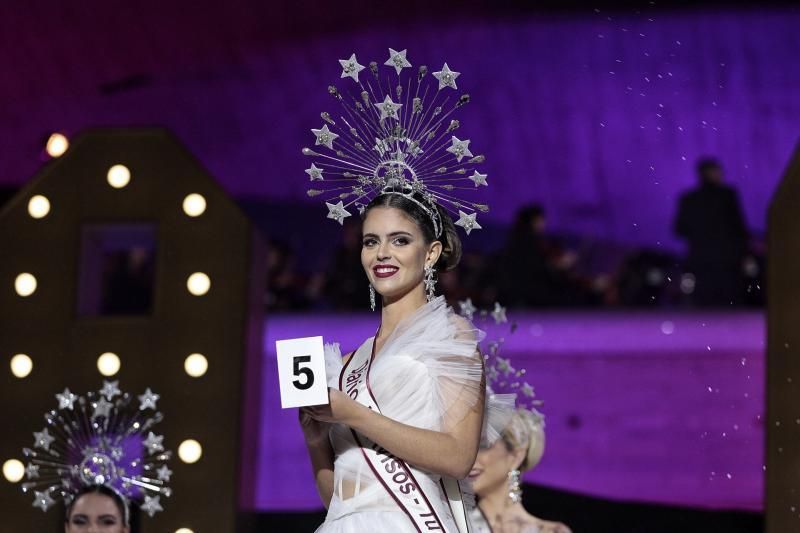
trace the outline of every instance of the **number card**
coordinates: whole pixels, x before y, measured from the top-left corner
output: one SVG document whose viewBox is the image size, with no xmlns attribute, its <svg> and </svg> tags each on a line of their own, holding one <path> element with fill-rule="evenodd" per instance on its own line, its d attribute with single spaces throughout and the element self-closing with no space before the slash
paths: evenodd
<svg viewBox="0 0 800 533">
<path fill-rule="evenodd" d="M 327 378 L 325 368 L 323 340 L 321 336 L 282 340 L 276 341 L 276 345 L 281 401 L 282 408 L 301 407 L 306 406 L 328 404 Z"/>
</svg>

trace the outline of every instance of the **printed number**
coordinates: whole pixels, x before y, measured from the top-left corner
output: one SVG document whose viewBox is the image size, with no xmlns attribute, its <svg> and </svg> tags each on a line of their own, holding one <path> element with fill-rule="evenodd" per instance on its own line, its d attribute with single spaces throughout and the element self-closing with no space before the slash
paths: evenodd
<svg viewBox="0 0 800 533">
<path fill-rule="evenodd" d="M 311 360 L 311 356 L 305 355 L 307 356 L 297 356 L 293 358 L 293 375 L 299 377 L 305 377 L 304 381 L 299 379 L 293 380 L 293 385 L 300 390 L 306 390 L 312 387 L 314 382 L 314 374 L 310 368 L 301 368 L 301 363 L 309 363 Z"/>
</svg>

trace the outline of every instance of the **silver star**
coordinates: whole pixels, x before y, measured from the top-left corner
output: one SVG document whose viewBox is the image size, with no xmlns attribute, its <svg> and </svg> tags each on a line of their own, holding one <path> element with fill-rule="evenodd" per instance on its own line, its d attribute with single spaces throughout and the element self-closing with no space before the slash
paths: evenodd
<svg viewBox="0 0 800 533">
<path fill-rule="evenodd" d="M 452 146 L 446 149 L 447 152 L 454 154 L 459 162 L 466 156 L 470 157 L 474 156 L 469 149 L 470 140 L 466 140 L 462 141 L 453 135 L 451 139 Z"/>
<path fill-rule="evenodd" d="M 343 219 L 352 215 L 344 208 L 342 200 L 336 204 L 332 204 L 328 202 L 325 202 L 329 210 L 327 218 L 336 220 L 343 225 Z"/>
<path fill-rule="evenodd" d="M 140 403 L 140 410 L 144 410 L 148 408 L 155 410 L 157 409 L 156 402 L 160 399 L 160 395 L 153 393 L 148 386 L 144 394 L 138 396 Z"/>
<path fill-rule="evenodd" d="M 103 387 L 100 391 L 100 394 L 106 397 L 107 400 L 112 400 L 116 395 L 120 395 L 121 391 L 118 386 L 119 381 L 104 381 Z"/>
<path fill-rule="evenodd" d="M 39 508 L 45 512 L 56 502 L 51 498 L 49 491 L 34 491 L 34 498 L 33 507 Z"/>
<path fill-rule="evenodd" d="M 164 451 L 163 440 L 165 436 L 156 436 L 153 432 L 149 432 L 148 437 L 143 441 L 143 445 L 147 447 L 148 451 L 151 455 L 156 452 Z"/>
<path fill-rule="evenodd" d="M 165 482 L 169 482 L 171 478 L 173 472 L 169 469 L 167 465 L 163 465 L 156 471 L 158 479 Z"/>
<path fill-rule="evenodd" d="M 399 52 L 389 47 L 390 58 L 383 64 L 387 66 L 391 66 L 395 68 L 398 75 L 400 74 L 403 68 L 410 67 L 412 66 L 406 57 L 407 49 L 405 49 Z"/>
<path fill-rule="evenodd" d="M 488 175 L 486 174 L 481 174 L 476 171 L 474 171 L 472 176 L 469 176 L 469 179 L 473 181 L 476 187 L 480 186 L 478 185 L 488 186 L 486 179 Z"/>
<path fill-rule="evenodd" d="M 469 214 L 469 215 L 460 210 L 459 211 L 459 218 L 454 224 L 464 228 L 464 229 L 468 236 L 473 229 L 482 229 L 482 227 L 477 223 L 476 218 L 477 214 L 475 213 Z"/>
<path fill-rule="evenodd" d="M 534 389 L 526 382 L 521 386 L 520 391 L 527 397 L 533 397 L 535 396 Z"/>
<path fill-rule="evenodd" d="M 55 395 L 55 396 L 59 403 L 59 409 L 68 409 L 73 410 L 73 406 L 78 397 L 74 394 L 66 387 L 63 392 Z"/>
<path fill-rule="evenodd" d="M 312 163 L 311 167 L 304 171 L 310 176 L 310 181 L 314 181 L 316 180 L 323 181 L 322 173 L 323 175 L 323 169 L 318 168 Z"/>
<path fill-rule="evenodd" d="M 327 124 L 324 124 L 322 128 L 318 129 L 310 129 L 316 137 L 315 145 L 323 145 L 332 150 L 333 148 L 333 141 L 340 136 L 339 135 L 329 131 Z"/>
<path fill-rule="evenodd" d="M 50 450 L 50 445 L 57 439 L 49 434 L 48 428 L 44 428 L 41 432 L 35 432 L 33 433 L 35 441 L 34 446 L 42 449 L 48 451 Z"/>
<path fill-rule="evenodd" d="M 40 466 L 30 463 L 27 464 L 25 471 L 27 479 L 35 479 L 40 477 L 39 472 Z"/>
<path fill-rule="evenodd" d="M 438 90 L 440 90 L 445 87 L 449 87 L 453 89 L 457 89 L 455 79 L 461 74 L 458 72 L 451 71 L 446 62 L 441 71 L 435 72 L 434 71 L 433 75 L 439 82 Z"/>
<path fill-rule="evenodd" d="M 503 323 L 507 322 L 506 312 L 506 308 L 501 306 L 497 301 L 494 308 L 491 314 L 497 324 Z"/>
<path fill-rule="evenodd" d="M 389 95 L 386 95 L 384 101 L 381 103 L 373 104 L 380 112 L 380 120 L 383 120 L 387 118 L 391 118 L 399 120 L 398 112 L 402 105 L 400 104 L 394 103 Z"/>
<path fill-rule="evenodd" d="M 343 60 L 340 59 L 339 62 L 343 69 L 340 78 L 350 77 L 356 82 L 358 82 L 358 75 L 360 71 L 364 70 L 365 67 L 359 64 L 356 59 L 356 55 L 352 53 L 349 59 Z"/>
<path fill-rule="evenodd" d="M 151 518 L 159 511 L 163 511 L 163 507 L 159 504 L 160 496 L 151 497 L 149 496 L 145 496 L 145 503 L 141 505 L 140 509 L 148 514 Z"/>
<path fill-rule="evenodd" d="M 389 151 L 390 147 L 387 141 L 375 138 L 376 143 L 373 149 L 377 151 L 382 158 L 385 154 Z"/>
<path fill-rule="evenodd" d="M 432 279 L 425 279 L 424 283 L 425 285 L 425 290 L 426 292 L 435 290 L 436 282 L 437 284 L 436 280 L 431 278 Z"/>
<path fill-rule="evenodd" d="M 472 320 L 474 316 L 475 311 L 477 310 L 472 301 L 470 297 L 465 300 L 459 302 L 460 310 L 460 314 L 470 320 Z"/>
<path fill-rule="evenodd" d="M 108 418 L 113 404 L 101 397 L 99 401 L 94 404 L 94 411 L 92 417 L 94 419 L 102 416 Z"/>
<path fill-rule="evenodd" d="M 515 370 L 511 365 L 509 359 L 504 359 L 498 356 L 497 359 L 497 369 L 507 375 L 514 372 Z"/>
</svg>

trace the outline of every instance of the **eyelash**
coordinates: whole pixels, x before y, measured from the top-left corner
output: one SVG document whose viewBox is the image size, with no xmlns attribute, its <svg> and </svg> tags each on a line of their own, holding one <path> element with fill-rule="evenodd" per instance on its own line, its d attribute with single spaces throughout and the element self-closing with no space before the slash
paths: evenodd
<svg viewBox="0 0 800 533">
<path fill-rule="evenodd" d="M 405 237 L 396 237 L 392 243 L 400 246 L 404 246 L 409 244 L 409 240 Z M 363 247 L 369 247 L 373 246 L 377 244 L 377 240 L 373 239 L 368 239 L 363 241 Z"/>
</svg>

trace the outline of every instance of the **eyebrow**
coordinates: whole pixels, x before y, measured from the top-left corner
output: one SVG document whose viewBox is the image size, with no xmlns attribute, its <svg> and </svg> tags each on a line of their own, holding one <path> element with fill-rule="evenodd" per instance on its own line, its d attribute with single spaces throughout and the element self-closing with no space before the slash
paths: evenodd
<svg viewBox="0 0 800 533">
<path fill-rule="evenodd" d="M 414 237 L 411 233 L 403 231 L 397 231 L 390 233 L 386 236 L 391 237 L 393 237 L 403 235 L 403 236 Z M 379 236 L 373 233 L 367 233 L 361 238 L 372 237 L 378 238 Z"/>
<path fill-rule="evenodd" d="M 80 513 L 78 514 L 73 514 L 71 518 L 76 518 L 89 519 L 89 515 Z M 108 514 L 103 514 L 105 515 L 100 515 L 98 518 L 104 519 L 109 518 L 116 520 L 118 518 L 114 515 Z"/>
</svg>

